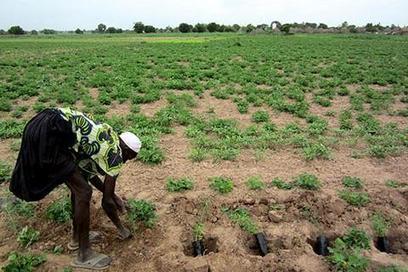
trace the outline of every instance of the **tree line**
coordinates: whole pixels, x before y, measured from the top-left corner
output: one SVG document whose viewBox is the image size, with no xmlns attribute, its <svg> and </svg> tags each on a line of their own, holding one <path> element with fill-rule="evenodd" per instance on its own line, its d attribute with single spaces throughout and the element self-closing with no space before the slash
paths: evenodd
<svg viewBox="0 0 408 272">
<path fill-rule="evenodd" d="M 128 32 L 145 33 L 162 33 L 177 32 L 181 33 L 226 32 L 241 32 L 245 33 L 260 32 L 280 32 L 285 34 L 296 33 L 389 33 L 404 34 L 408 33 L 407 27 L 400 27 L 395 25 L 385 26 L 378 24 L 369 23 L 364 26 L 358 26 L 349 24 L 345 21 L 339 26 L 333 27 L 323 23 L 288 23 L 282 24 L 279 22 L 275 21 L 271 24 L 249 25 L 241 25 L 237 24 L 229 25 L 220 24 L 213 22 L 207 24 L 203 23 L 198 23 L 194 25 L 186 23 L 181 23 L 176 27 L 169 26 L 165 28 L 159 28 L 152 25 L 146 25 L 142 22 L 137 22 L 133 24 L 132 30 L 125 30 L 111 26 L 109 27 L 102 23 L 98 24 L 95 30 L 82 30 L 78 28 L 73 31 L 67 31 L 70 33 L 83 34 L 87 32 L 94 33 L 108 33 L 110 34 Z M 12 26 L 6 31 L 0 29 L 0 35 L 10 34 L 14 35 L 33 34 L 31 35 L 44 34 L 57 34 L 58 31 L 51 29 L 44 29 L 40 31 L 34 30 L 28 32 L 19 26 Z"/>
</svg>

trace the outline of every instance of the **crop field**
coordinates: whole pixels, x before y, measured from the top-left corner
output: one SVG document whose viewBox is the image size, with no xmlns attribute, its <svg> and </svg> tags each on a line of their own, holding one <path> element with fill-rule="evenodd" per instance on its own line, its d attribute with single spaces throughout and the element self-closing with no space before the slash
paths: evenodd
<svg viewBox="0 0 408 272">
<path fill-rule="evenodd" d="M 132 240 L 120 241 L 114 228 L 101 209 L 101 194 L 94 190 L 91 208 L 91 229 L 101 231 L 104 237 L 92 247 L 114 258 L 109 271 L 186 271 L 190 272 L 251 271 L 325 272 L 330 271 L 407 271 L 408 258 L 408 38 L 378 35 L 243 35 L 236 34 L 170 35 L 90 35 L 0 38 L 0 265 L 6 271 L 75 271 L 68 267 L 75 254 L 67 248 L 71 235 L 71 211 L 68 188 L 61 186 L 40 202 L 26 203 L 13 199 L 8 191 L 8 181 L 18 153 L 22 131 L 27 120 L 47 107 L 72 107 L 92 115 L 96 120 L 107 122 L 117 131 L 130 130 L 142 138 L 143 146 L 137 160 L 126 164 L 117 181 L 118 194 L 129 200 L 130 210 L 121 217 L 134 232 Z M 265 233 L 269 253 L 262 257 L 253 234 Z M 329 248 L 325 256 L 319 255 L 315 242 L 320 235 L 327 237 Z M 202 240 L 205 248 L 204 256 L 194 257 L 192 241 Z M 385 251 L 379 244 L 378 237 L 386 237 L 388 242 Z M 11 269 L 24 266 L 26 270 Z"/>
</svg>

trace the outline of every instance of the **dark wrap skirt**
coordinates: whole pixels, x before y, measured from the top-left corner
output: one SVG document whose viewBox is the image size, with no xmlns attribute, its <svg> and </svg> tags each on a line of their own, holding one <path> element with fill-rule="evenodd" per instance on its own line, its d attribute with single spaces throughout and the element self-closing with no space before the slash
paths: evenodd
<svg viewBox="0 0 408 272">
<path fill-rule="evenodd" d="M 66 181 L 75 171 L 76 165 L 70 149 L 76 142 L 76 138 L 72 128 L 71 122 L 64 120 L 59 113 L 57 109 L 45 109 L 30 120 L 27 124 L 23 133 L 21 146 L 10 184 L 10 191 L 14 193 L 17 197 L 26 201 L 37 201 L 43 198 L 56 187 Z"/>
</svg>

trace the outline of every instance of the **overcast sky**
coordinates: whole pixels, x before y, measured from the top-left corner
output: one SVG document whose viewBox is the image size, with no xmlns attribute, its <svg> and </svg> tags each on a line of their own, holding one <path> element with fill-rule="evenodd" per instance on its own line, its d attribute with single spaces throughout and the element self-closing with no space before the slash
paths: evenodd
<svg viewBox="0 0 408 272">
<path fill-rule="evenodd" d="M 347 20 L 349 24 L 364 25 L 368 22 L 379 23 L 386 25 L 394 24 L 399 25 L 408 25 L 408 0 L 389 0 L 385 1 L 363 0 L 211 0 L 74 0 L 1 0 L 0 17 L 0 29 L 7 29 L 12 25 L 21 25 L 25 30 L 50 28 L 59 30 L 88 29 L 95 29 L 98 23 L 103 23 L 109 26 L 121 27 L 129 30 L 134 22 L 139 21 L 159 27 L 176 26 L 183 21 L 192 24 L 199 22 L 209 23 L 213 21 L 224 24 L 256 24 L 269 23 L 274 20 L 285 22 L 323 22 L 335 27 Z"/>
</svg>

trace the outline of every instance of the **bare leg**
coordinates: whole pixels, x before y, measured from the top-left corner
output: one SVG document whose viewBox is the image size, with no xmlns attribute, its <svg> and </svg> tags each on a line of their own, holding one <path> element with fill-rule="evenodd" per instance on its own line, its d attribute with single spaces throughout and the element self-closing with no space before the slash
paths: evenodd
<svg viewBox="0 0 408 272">
<path fill-rule="evenodd" d="M 72 216 L 72 241 L 76 243 L 77 243 L 79 239 L 78 235 L 77 224 L 75 218 L 75 203 L 75 195 L 72 191 L 71 194 L 71 198 Z"/>
<path fill-rule="evenodd" d="M 73 222 L 74 226 L 74 239 L 77 235 L 79 243 L 78 260 L 83 262 L 89 259 L 92 255 L 92 251 L 90 247 L 89 238 L 90 216 L 90 202 L 92 195 L 92 190 L 91 186 L 87 183 L 80 173 L 78 169 L 77 169 L 68 181 L 67 184 L 71 191 L 71 200 L 74 195 L 74 204 L 73 208 L 74 214 Z"/>
</svg>

